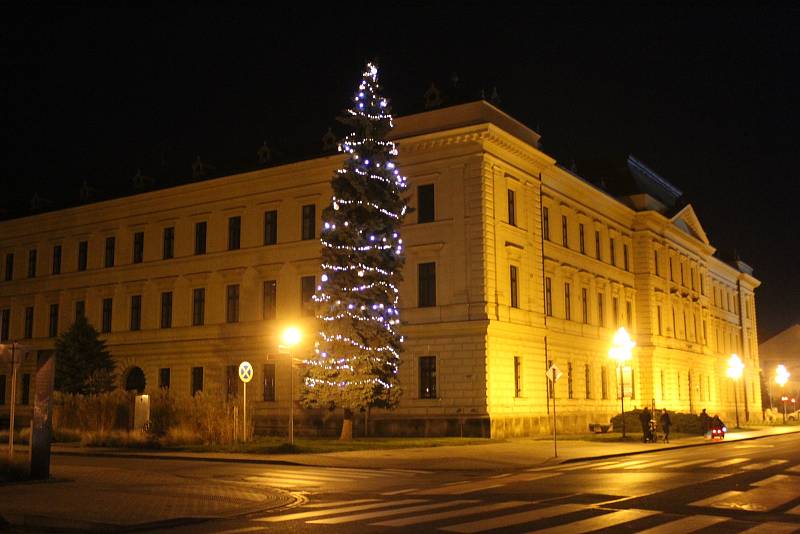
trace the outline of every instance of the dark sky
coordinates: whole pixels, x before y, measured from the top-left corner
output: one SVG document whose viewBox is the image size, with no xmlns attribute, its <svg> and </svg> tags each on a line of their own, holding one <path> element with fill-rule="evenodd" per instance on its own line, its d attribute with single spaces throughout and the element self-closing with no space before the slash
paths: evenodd
<svg viewBox="0 0 800 534">
<path fill-rule="evenodd" d="M 257 149 L 266 139 L 278 163 L 319 153 L 321 137 L 348 100 L 366 59 L 378 58 L 385 90 L 397 115 L 422 111 L 422 96 L 432 81 L 447 90 L 456 72 L 460 98 L 473 99 L 497 86 L 503 110 L 543 134 L 543 149 L 565 164 L 576 161 L 578 172 L 599 160 L 622 163 L 632 153 L 688 194 L 713 245 L 725 252 L 735 250 L 763 283 L 756 296 L 761 340 L 800 320 L 800 227 L 796 215 L 800 192 L 796 167 L 798 114 L 799 14 L 796 10 L 635 8 L 633 4 L 597 12 L 584 7 L 520 9 L 490 2 L 433 8 L 407 3 L 374 10 L 376 4 L 355 2 L 322 12 L 309 7 L 240 11 L 211 11 L 192 8 L 168 11 L 83 10 L 72 7 L 0 13 L 0 89 L 4 106 L 0 122 L 4 156 L 0 173 L 5 188 L 0 203 L 6 217 L 24 213 L 34 192 L 57 207 L 77 203 L 80 184 L 86 179 L 97 199 L 132 192 L 131 179 L 139 168 L 162 187 L 190 180 L 192 160 L 199 154 L 221 175 L 255 166 Z"/>
</svg>

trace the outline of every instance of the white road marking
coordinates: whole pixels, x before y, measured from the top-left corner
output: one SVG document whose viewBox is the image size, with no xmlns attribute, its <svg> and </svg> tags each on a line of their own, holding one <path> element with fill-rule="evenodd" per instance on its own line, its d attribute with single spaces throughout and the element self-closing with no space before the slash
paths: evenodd
<svg viewBox="0 0 800 534">
<path fill-rule="evenodd" d="M 734 458 L 727 460 L 709 464 L 703 466 L 706 468 L 719 468 L 731 466 L 750 461 L 750 458 L 745 458 L 739 457 L 741 458 Z"/>
<path fill-rule="evenodd" d="M 707 515 L 692 515 L 673 521 L 668 522 L 652 528 L 640 532 L 637 534 L 671 534 L 677 532 L 685 534 L 697 531 L 719 523 L 725 522 L 731 519 L 726 517 Z"/>
<path fill-rule="evenodd" d="M 507 501 L 451 511 L 429 514 L 407 518 L 403 518 L 375 523 L 370 524 L 376 526 L 397 527 L 406 526 L 452 518 L 478 514 L 492 512 L 534 503 L 529 501 Z"/>
<path fill-rule="evenodd" d="M 536 509 L 512 514 L 444 527 L 439 530 L 468 534 L 506 527 L 543 519 L 569 514 L 586 509 L 586 505 L 568 504 Z"/>
<path fill-rule="evenodd" d="M 725 509 L 740 510 L 754 512 L 767 512 L 794 500 L 800 497 L 800 484 L 793 480 L 788 481 L 779 479 L 766 479 L 761 485 L 746 491 L 730 491 L 698 501 L 691 503 L 692 506 L 704 506 Z M 798 477 L 789 477 L 795 479 Z"/>
<path fill-rule="evenodd" d="M 473 500 L 455 500 L 451 501 L 407 507 L 397 508 L 389 510 L 376 511 L 330 518 L 308 521 L 309 524 L 339 524 L 390 516 L 393 515 L 400 515 L 406 513 L 416 512 L 456 506 L 464 504 L 472 504 L 479 501 Z"/>
<path fill-rule="evenodd" d="M 419 490 L 419 488 L 411 488 L 409 489 L 405 489 L 388 492 L 381 493 L 381 495 L 388 496 L 398 495 L 406 493 L 410 493 Z"/>
<path fill-rule="evenodd" d="M 740 534 L 791 534 L 797 532 L 798 528 L 800 528 L 797 523 L 771 522 L 766 522 L 739 533 Z"/>
<path fill-rule="evenodd" d="M 661 465 L 672 462 L 672 460 L 663 460 L 659 461 L 648 462 L 643 464 L 639 464 L 631 466 L 624 468 L 627 470 L 631 470 L 646 469 L 652 467 Z"/>
<path fill-rule="evenodd" d="M 622 468 L 626 468 L 626 467 L 647 462 L 647 460 L 635 460 L 631 461 L 618 462 L 612 465 L 605 466 L 592 468 L 594 470 L 606 470 Z"/>
<path fill-rule="evenodd" d="M 774 459 L 767 461 L 753 464 L 749 464 L 742 467 L 743 470 L 759 470 L 764 469 L 778 465 L 789 462 L 788 460 L 782 459 Z"/>
<path fill-rule="evenodd" d="M 379 499 L 361 499 L 359 500 L 336 501 L 330 502 L 320 502 L 308 504 L 303 506 L 303 508 L 320 508 L 337 506 L 344 505 L 352 505 L 362 503 L 375 502 Z"/>
<path fill-rule="evenodd" d="M 709 463 L 713 461 L 713 460 L 706 458 L 704 459 L 699 459 L 675 463 L 663 467 L 667 468 L 674 469 L 686 467 L 701 464 Z"/>
<path fill-rule="evenodd" d="M 622 510 L 558 526 L 535 531 L 541 534 L 579 534 L 607 528 L 634 521 L 640 519 L 662 513 L 658 511 L 634 509 Z"/>
<path fill-rule="evenodd" d="M 553 477 L 560 476 L 560 473 L 554 472 L 539 472 L 537 473 L 523 473 L 506 477 L 501 479 L 493 478 L 440 486 L 436 488 L 428 489 L 417 492 L 416 495 L 460 495 L 504 486 L 509 483 L 514 482 L 526 482 Z"/>
<path fill-rule="evenodd" d="M 291 514 L 260 518 L 254 521 L 269 522 L 281 522 L 302 519 L 306 519 L 328 515 L 332 515 L 386 507 L 420 503 L 428 501 L 422 499 L 407 499 L 405 500 L 384 502 L 346 507 L 295 513 Z"/>
</svg>

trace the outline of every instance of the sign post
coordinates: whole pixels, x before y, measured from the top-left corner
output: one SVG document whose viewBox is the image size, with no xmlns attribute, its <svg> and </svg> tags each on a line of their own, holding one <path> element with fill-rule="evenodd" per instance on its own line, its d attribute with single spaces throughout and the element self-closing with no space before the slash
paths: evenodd
<svg viewBox="0 0 800 534">
<path fill-rule="evenodd" d="M 253 376 L 253 369 L 251 364 L 244 360 L 240 365 L 238 370 L 240 379 L 243 383 L 243 413 L 242 419 L 243 441 L 247 441 L 248 432 L 246 404 L 247 400 L 246 397 L 247 383 L 251 381 Z"/>
<path fill-rule="evenodd" d="M 553 394 L 553 435 L 554 457 L 557 457 L 557 441 L 556 418 L 556 402 L 555 385 L 557 381 L 562 375 L 562 373 L 555 364 L 552 364 L 546 372 L 546 376 L 551 383 Z"/>
</svg>

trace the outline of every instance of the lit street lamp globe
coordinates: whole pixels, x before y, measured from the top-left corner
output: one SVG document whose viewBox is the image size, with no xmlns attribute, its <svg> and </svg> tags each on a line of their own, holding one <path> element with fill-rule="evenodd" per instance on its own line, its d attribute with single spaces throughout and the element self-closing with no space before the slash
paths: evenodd
<svg viewBox="0 0 800 534">
<path fill-rule="evenodd" d="M 728 361 L 727 376 L 737 381 L 742 375 L 744 367 L 744 363 L 743 363 L 738 355 L 732 354 Z"/>
<path fill-rule="evenodd" d="M 291 347 L 299 343 L 301 339 L 302 335 L 299 329 L 295 327 L 288 327 L 283 331 L 282 338 L 283 344 Z"/>
<path fill-rule="evenodd" d="M 779 364 L 776 369 L 775 381 L 779 386 L 784 387 L 790 378 L 790 374 L 784 364 Z"/>
</svg>

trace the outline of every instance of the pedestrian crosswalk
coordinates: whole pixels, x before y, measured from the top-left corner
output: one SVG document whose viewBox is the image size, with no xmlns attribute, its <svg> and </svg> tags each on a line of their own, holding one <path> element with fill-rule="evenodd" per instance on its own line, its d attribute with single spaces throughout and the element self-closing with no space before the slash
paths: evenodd
<svg viewBox="0 0 800 534">
<path fill-rule="evenodd" d="M 685 460 L 679 458 L 667 459 L 653 459 L 624 457 L 618 459 L 603 461 L 582 461 L 528 469 L 527 472 L 566 472 L 583 470 L 596 471 L 608 471 L 621 470 L 626 471 L 652 469 L 678 470 L 687 468 L 696 469 L 721 469 L 735 466 L 746 471 L 756 471 L 782 465 L 789 462 L 785 459 L 775 459 L 760 461 L 747 457 L 736 457 L 720 460 L 713 458 L 708 458 Z M 786 470 L 792 472 L 800 472 L 800 464 Z"/>
<path fill-rule="evenodd" d="M 276 467 L 267 469 L 256 475 L 245 476 L 242 480 L 248 483 L 273 487 L 293 489 L 314 488 L 329 485 L 339 486 L 344 483 L 351 483 L 355 484 L 369 479 L 373 480 L 380 479 L 388 481 L 394 481 L 400 476 L 412 477 L 421 474 L 427 474 L 431 471 L 395 469 L 388 469 L 374 470 L 351 468 L 337 468 L 311 469 L 306 467 L 290 468 Z"/>
</svg>

